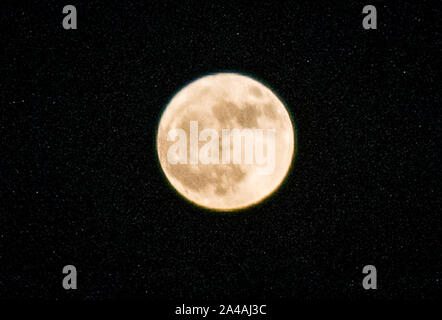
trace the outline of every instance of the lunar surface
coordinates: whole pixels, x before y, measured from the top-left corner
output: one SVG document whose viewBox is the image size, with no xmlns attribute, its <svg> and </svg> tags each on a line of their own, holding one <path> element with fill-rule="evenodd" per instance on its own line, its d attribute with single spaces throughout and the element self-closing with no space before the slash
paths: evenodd
<svg viewBox="0 0 442 320">
<path fill-rule="evenodd" d="M 157 136 L 157 151 L 161 167 L 170 184 L 185 198 L 198 205 L 212 210 L 223 211 L 232 211 L 242 209 L 258 203 L 273 193 L 283 181 L 291 165 L 295 150 L 294 128 L 288 112 L 283 104 L 273 92 L 261 83 L 247 76 L 231 73 L 218 73 L 200 78 L 181 89 L 172 99 L 161 116 Z M 274 131 L 274 150 L 269 146 L 270 140 L 264 140 L 264 153 L 269 161 L 274 157 L 272 170 L 263 175 L 260 170 L 266 165 L 257 161 L 246 163 L 245 154 L 250 146 L 244 138 L 240 149 L 243 153 L 240 163 L 220 161 L 216 163 L 216 156 L 223 155 L 222 129 L 242 129 L 263 129 L 265 133 Z M 220 149 L 212 149 L 212 162 L 208 163 L 186 161 L 192 157 L 192 145 L 201 151 L 210 139 L 200 137 L 204 128 L 211 128 L 219 132 L 219 145 L 215 143 L 210 146 Z M 177 129 L 188 138 L 182 141 L 186 149 L 179 156 L 175 156 L 177 139 Z M 196 143 L 188 136 L 192 136 L 191 122 L 198 125 L 199 139 Z M 227 145 L 227 154 L 229 147 L 233 154 L 233 145 Z M 212 140 L 217 137 L 211 136 Z"/>
</svg>

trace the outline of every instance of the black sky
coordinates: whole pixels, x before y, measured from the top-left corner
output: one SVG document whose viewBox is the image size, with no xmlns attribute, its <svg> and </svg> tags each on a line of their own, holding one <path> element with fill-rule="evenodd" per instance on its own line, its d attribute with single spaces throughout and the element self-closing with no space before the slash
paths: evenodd
<svg viewBox="0 0 442 320">
<path fill-rule="evenodd" d="M 2 149 L 0 161 L 0 298 L 87 299 L 120 298 L 269 299 L 415 299 L 440 297 L 441 273 L 440 167 L 441 89 L 437 75 L 441 65 L 440 5 L 423 1 L 408 3 L 372 2 L 378 9 L 378 30 L 369 31 L 362 29 L 362 7 L 369 3 L 354 2 L 338 5 L 331 2 L 261 2 L 251 6 L 209 1 L 201 3 L 165 3 L 76 1 L 78 30 L 65 31 L 61 24 L 63 3 L 1 3 L 1 133 Z M 174 93 L 194 78 L 218 71 L 232 71 L 250 75 L 266 83 L 283 99 L 296 122 L 298 151 L 289 177 L 276 194 L 260 205 L 236 214 L 212 213 L 196 207 L 179 197 L 166 181 L 158 164 L 155 147 L 156 129 L 161 112 Z M 368 292 L 361 287 L 363 265 L 374 264 L 379 270 L 379 290 Z M 61 287 L 62 269 L 65 264 L 74 264 L 79 272 L 78 290 L 67 292 Z"/>
</svg>

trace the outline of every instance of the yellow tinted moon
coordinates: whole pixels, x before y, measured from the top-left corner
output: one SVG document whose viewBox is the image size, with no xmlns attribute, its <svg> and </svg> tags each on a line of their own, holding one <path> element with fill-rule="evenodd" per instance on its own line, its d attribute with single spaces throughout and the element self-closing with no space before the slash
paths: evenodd
<svg viewBox="0 0 442 320">
<path fill-rule="evenodd" d="M 160 165 L 165 175 L 173 187 L 185 198 L 198 205 L 209 209 L 221 211 L 231 211 L 245 208 L 258 203 L 273 193 L 280 185 L 287 174 L 293 159 L 295 148 L 294 128 L 288 112 L 283 104 L 275 94 L 267 87 L 261 83 L 249 77 L 233 73 L 218 73 L 200 78 L 181 89 L 172 99 L 167 106 L 161 117 L 157 135 L 157 149 Z M 257 164 L 230 163 L 226 164 L 171 164 L 168 160 L 168 149 L 174 142 L 168 140 L 168 133 L 173 129 L 183 129 L 189 137 L 189 121 L 198 121 L 200 131 L 205 128 L 213 128 L 219 131 L 226 128 L 244 128 L 275 129 L 275 163 L 273 173 L 266 175 L 258 175 L 257 170 Z M 200 148 L 205 143 L 198 141 Z"/>
</svg>

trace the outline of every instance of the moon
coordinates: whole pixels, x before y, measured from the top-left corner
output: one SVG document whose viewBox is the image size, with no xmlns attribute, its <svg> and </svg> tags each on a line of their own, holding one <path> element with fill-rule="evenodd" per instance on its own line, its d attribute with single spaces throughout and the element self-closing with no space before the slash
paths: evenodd
<svg viewBox="0 0 442 320">
<path fill-rule="evenodd" d="M 234 73 L 218 73 L 202 77 L 186 85 L 171 99 L 161 116 L 157 133 L 157 151 L 160 165 L 167 179 L 180 195 L 195 204 L 210 210 L 223 211 L 235 211 L 258 204 L 274 192 L 284 180 L 291 166 L 295 151 L 295 138 L 294 127 L 287 109 L 275 93 L 263 84 L 250 77 Z M 264 175 L 258 173 L 262 164 L 255 163 L 201 163 L 171 163 L 168 153 L 174 142 L 168 135 L 173 129 L 181 129 L 188 138 L 191 131 L 189 125 L 191 121 L 197 121 L 200 132 L 205 128 L 211 128 L 217 131 L 221 140 L 222 129 L 245 128 L 268 130 L 274 130 L 274 167 L 271 173 Z M 200 140 L 196 143 L 200 149 L 206 143 Z M 269 156 L 271 150 L 267 144 L 264 148 Z M 187 138 L 185 147 L 191 147 L 191 142 Z M 247 147 L 244 142 L 240 149 L 244 152 Z"/>
</svg>

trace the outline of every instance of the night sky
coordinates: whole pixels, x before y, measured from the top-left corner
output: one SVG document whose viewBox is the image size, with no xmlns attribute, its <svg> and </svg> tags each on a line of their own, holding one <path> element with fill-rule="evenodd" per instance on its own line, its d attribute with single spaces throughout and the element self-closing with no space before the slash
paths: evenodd
<svg viewBox="0 0 442 320">
<path fill-rule="evenodd" d="M 441 124 L 441 87 L 437 75 L 441 67 L 441 4 L 424 2 L 392 4 L 386 1 L 348 2 L 341 6 L 328 2 L 255 2 L 252 6 L 211 1 L 199 2 L 107 2 L 85 1 L 18 3 L 1 4 L 1 57 L 0 258 L 0 298 L 52 299 L 192 299 L 221 301 L 225 299 L 300 300 L 323 299 L 440 299 L 442 275 L 440 176 Z M 178 196 L 161 172 L 156 151 L 156 131 L 161 113 L 174 94 L 187 83 L 206 74 L 225 71 L 238 72 L 263 81 L 281 97 L 293 117 L 297 133 L 297 152 L 291 171 L 279 190 L 262 204 L 236 213 L 216 213 L 197 207 Z M 78 290 L 65 291 L 62 286 L 62 267 L 73 263 L 78 271 Z M 362 287 L 362 266 L 374 264 L 378 272 L 378 290 L 365 291 Z M 362 7 L 374 3 L 378 12 L 378 30 L 362 29 Z M 62 8 L 69 3 L 77 6 L 78 30 L 64 30 Z"/>
</svg>

